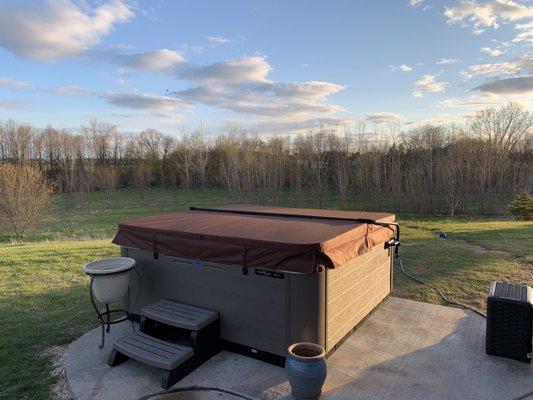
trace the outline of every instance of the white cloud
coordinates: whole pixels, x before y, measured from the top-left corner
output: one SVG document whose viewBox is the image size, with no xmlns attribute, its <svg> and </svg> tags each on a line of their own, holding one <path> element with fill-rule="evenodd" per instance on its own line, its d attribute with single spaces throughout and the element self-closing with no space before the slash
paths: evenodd
<svg viewBox="0 0 533 400">
<path fill-rule="evenodd" d="M 486 28 L 492 27 L 497 30 L 502 22 L 511 21 L 516 21 L 533 17 L 533 7 L 516 1 L 508 0 L 491 0 L 479 2 L 467 0 L 462 0 L 458 6 L 454 7 L 446 7 L 444 13 L 447 18 L 449 23 L 461 23 L 464 25 L 470 25 L 475 33 L 480 33 Z"/>
<path fill-rule="evenodd" d="M 529 72 L 533 71 L 533 53 L 527 53 L 521 56 L 505 62 L 495 63 L 476 64 L 469 67 L 469 72 L 461 71 L 461 73 L 466 79 L 479 75 L 493 76 L 504 75 L 517 74 L 524 71 Z"/>
<path fill-rule="evenodd" d="M 186 61 L 182 54 L 173 50 L 164 49 L 157 50 L 133 54 L 122 54 L 111 51 L 95 50 L 91 51 L 88 55 L 90 59 L 100 60 L 116 64 L 133 70 L 144 71 L 170 72 L 175 66 L 186 62 Z"/>
<path fill-rule="evenodd" d="M 396 71 L 398 70 L 402 72 L 409 72 L 413 70 L 414 69 L 410 66 L 406 64 L 402 64 L 397 66 L 393 65 L 390 65 L 389 68 L 392 71 Z"/>
<path fill-rule="evenodd" d="M 486 83 L 479 85 L 473 89 L 482 92 L 495 94 L 500 95 L 518 94 L 520 95 L 533 93 L 533 76 L 525 76 L 499 79 Z"/>
<path fill-rule="evenodd" d="M 31 88 L 32 84 L 28 82 L 24 81 L 15 80 L 13 79 L 4 77 L 4 78 L 0 77 L 0 86 L 11 87 L 9 88 L 20 89 L 24 89 Z"/>
<path fill-rule="evenodd" d="M 413 127 L 429 125 L 439 125 L 448 124 L 453 122 L 457 122 L 460 118 L 460 116 L 448 114 L 438 114 L 438 115 L 431 117 L 418 120 L 414 121 L 408 121 L 404 124 Z"/>
<path fill-rule="evenodd" d="M 530 22 L 522 24 L 517 24 L 515 25 L 515 29 L 519 31 L 517 35 L 513 38 L 512 42 L 526 42 L 532 44 L 533 44 L 533 21 L 530 21 Z"/>
<path fill-rule="evenodd" d="M 19 56 L 40 61 L 50 61 L 79 55 L 89 48 L 99 43 L 103 37 L 111 32 L 116 24 L 124 22 L 133 17 L 133 12 L 130 6 L 121 0 L 113 0 L 88 11 L 68 0 L 47 1 L 42 5 L 0 4 L 0 46 Z"/>
<path fill-rule="evenodd" d="M 463 80 L 467 80 L 473 77 L 473 74 L 467 71 L 463 70 L 462 69 L 459 73 L 463 78 Z"/>
<path fill-rule="evenodd" d="M 424 0 L 409 0 L 409 5 L 413 7 L 417 7 L 417 6 L 421 5 Z"/>
<path fill-rule="evenodd" d="M 520 69 L 519 65 L 513 62 L 503 62 L 499 63 L 492 63 L 478 64 L 468 67 L 473 75 L 489 75 L 508 74 L 513 74 L 517 73 Z"/>
<path fill-rule="evenodd" d="M 418 81 L 414 82 L 413 95 L 415 97 L 420 98 L 424 97 L 427 92 L 435 93 L 444 92 L 445 88 L 445 84 L 436 80 L 435 75 L 428 75 L 430 74 L 422 76 Z"/>
<path fill-rule="evenodd" d="M 318 129 L 322 131 L 329 131 L 333 133 L 343 132 L 342 129 L 359 120 L 351 117 L 341 118 L 330 117 L 332 118 L 323 118 L 311 119 L 300 121 L 287 121 L 279 122 L 278 120 L 264 121 L 258 124 L 250 124 L 243 127 L 247 130 L 257 133 L 261 136 L 268 136 L 291 135 L 305 134 L 311 130 Z"/>
<path fill-rule="evenodd" d="M 232 43 L 233 41 L 232 39 L 221 36 L 212 36 L 208 37 L 208 39 L 209 42 L 215 45 L 219 45 Z"/>
<path fill-rule="evenodd" d="M 204 104 L 244 114 L 256 115 L 264 119 L 279 119 L 283 121 L 293 121 L 324 117 L 343 111 L 341 106 L 326 103 L 329 96 L 343 89 L 343 86 L 329 82 L 318 81 L 296 82 L 274 82 L 267 78 L 272 69 L 265 56 L 245 56 L 239 58 L 203 65 L 188 64 L 175 68 L 175 74 L 178 78 L 195 82 L 197 86 L 171 93 L 176 98 L 187 102 Z"/>
<path fill-rule="evenodd" d="M 497 48 L 491 49 L 493 48 L 487 47 L 483 47 L 479 50 L 493 57 L 497 57 L 503 54 L 504 54 L 504 52 Z"/>
<path fill-rule="evenodd" d="M 190 105 L 180 100 L 173 97 L 156 95 L 145 93 L 119 93 L 109 92 L 102 96 L 111 104 L 122 107 L 128 108 L 154 111 L 161 112 L 168 112 L 180 109 L 183 111 L 190 109 Z"/>
<path fill-rule="evenodd" d="M 439 106 L 443 108 L 461 108 L 478 109 L 497 106 L 505 102 L 500 96 L 489 93 L 482 93 L 471 95 L 465 99 L 451 98 L 453 99 L 447 99 L 439 103 Z"/>
<path fill-rule="evenodd" d="M 53 91 L 60 94 L 71 95 L 84 95 L 95 94 L 95 92 L 89 89 L 78 86 L 72 85 L 68 85 L 70 86 L 64 86 L 58 87 L 53 89 Z"/>
<path fill-rule="evenodd" d="M 344 110 L 340 106 L 324 103 L 330 94 L 340 91 L 343 87 L 329 82 L 311 81 L 309 82 L 275 83 L 274 82 L 219 85 L 209 84 L 172 93 L 176 97 L 183 100 L 210 105 L 244 114 L 251 114 L 266 118 L 273 118 L 285 120 L 301 120 L 313 117 L 327 116 Z"/>
<path fill-rule="evenodd" d="M 401 115 L 393 113 L 383 112 L 376 112 L 372 113 L 367 113 L 366 115 L 366 119 L 368 122 L 375 123 L 396 122 L 403 121 L 405 118 Z"/>
<path fill-rule="evenodd" d="M 9 109 L 18 108 L 24 105 L 23 104 L 23 103 L 19 101 L 11 100 L 0 100 L 0 109 Z"/>
<path fill-rule="evenodd" d="M 214 84 L 232 84 L 249 82 L 258 83 L 266 83 L 270 81 L 266 78 L 271 69 L 266 57 L 260 56 L 246 56 L 205 65 L 199 65 L 189 64 L 177 69 L 176 73 L 179 78 Z"/>
<path fill-rule="evenodd" d="M 436 64 L 441 65 L 448 65 L 455 64 L 459 62 L 461 62 L 462 61 L 457 59 L 451 58 L 444 58 L 437 61 Z"/>
</svg>

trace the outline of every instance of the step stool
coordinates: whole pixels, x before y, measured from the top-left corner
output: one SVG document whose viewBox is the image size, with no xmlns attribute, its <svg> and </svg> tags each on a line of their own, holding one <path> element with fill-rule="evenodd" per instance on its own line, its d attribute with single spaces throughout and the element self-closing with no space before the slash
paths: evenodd
<svg viewBox="0 0 533 400">
<path fill-rule="evenodd" d="M 170 387 L 220 351 L 219 338 L 220 337 L 218 312 L 168 300 L 162 300 L 143 308 L 141 312 L 140 327 L 141 332 L 131 334 L 115 342 L 107 364 L 113 367 L 130 358 L 155 367 L 163 369 L 163 373 L 161 386 L 166 389 Z"/>
</svg>

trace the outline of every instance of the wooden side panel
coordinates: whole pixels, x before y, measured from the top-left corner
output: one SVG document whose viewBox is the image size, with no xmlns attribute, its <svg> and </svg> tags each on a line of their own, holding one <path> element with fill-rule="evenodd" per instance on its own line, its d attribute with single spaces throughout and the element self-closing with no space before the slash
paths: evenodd
<svg viewBox="0 0 533 400">
<path fill-rule="evenodd" d="M 328 270 L 326 286 L 326 351 L 330 350 L 391 292 L 391 261 L 390 252 L 381 245 L 360 257 L 345 265 L 332 270 Z"/>
</svg>

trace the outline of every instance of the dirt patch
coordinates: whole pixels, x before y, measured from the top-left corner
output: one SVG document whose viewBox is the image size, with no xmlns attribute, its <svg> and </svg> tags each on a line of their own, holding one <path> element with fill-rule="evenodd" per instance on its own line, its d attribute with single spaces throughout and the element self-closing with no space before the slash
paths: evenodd
<svg viewBox="0 0 533 400">
<path fill-rule="evenodd" d="M 521 273 L 519 276 L 510 278 L 509 281 L 511 282 L 522 283 L 526 283 L 533 284 L 533 264 L 525 262 L 526 261 L 519 261 L 522 267 L 521 269 Z"/>
<path fill-rule="evenodd" d="M 517 256 L 510 253 L 504 251 L 491 249 L 480 245 L 470 243 L 466 241 L 462 240 L 454 240 L 459 243 L 464 247 L 470 250 L 479 254 L 486 254 L 498 256 L 504 258 L 511 258 L 517 260 L 521 260 L 521 258 Z"/>
<path fill-rule="evenodd" d="M 47 349 L 43 354 L 52 359 L 52 364 L 53 368 L 52 375 L 56 379 L 56 383 L 52 386 L 52 398 L 55 400 L 73 400 L 73 398 L 68 385 L 66 370 L 66 356 L 68 352 L 68 345 L 64 346 L 54 346 Z"/>
<path fill-rule="evenodd" d="M 515 261 L 520 264 L 521 268 L 521 273 L 517 276 L 508 277 L 507 281 L 515 283 L 533 283 L 533 264 L 529 263 L 521 257 L 511 253 L 504 251 L 491 249 L 483 246 L 474 244 L 462 240 L 458 241 L 459 242 L 464 247 L 470 250 L 479 254 L 485 254 L 497 256 L 505 259 L 509 259 Z"/>
</svg>

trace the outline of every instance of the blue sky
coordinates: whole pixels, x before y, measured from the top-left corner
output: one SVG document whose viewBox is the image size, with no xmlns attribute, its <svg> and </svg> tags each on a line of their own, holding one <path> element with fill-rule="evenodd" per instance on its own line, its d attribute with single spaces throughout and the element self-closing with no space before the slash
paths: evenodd
<svg viewBox="0 0 533 400">
<path fill-rule="evenodd" d="M 520 102 L 530 110 L 533 104 L 533 3 L 523 0 L 454 1 L 406 0 L 384 1 L 129 1 L 125 0 L 77 1 L 62 0 L 38 2 L 0 0 L 0 120 L 13 119 L 43 127 L 49 124 L 59 127 L 78 128 L 93 116 L 118 124 L 123 131 L 134 132 L 150 127 L 176 135 L 185 127 L 193 128 L 200 124 L 214 130 L 236 123 L 253 132 L 281 134 L 300 132 L 323 122 L 339 125 L 362 121 L 372 126 L 394 122 L 406 128 L 414 124 L 462 121 L 480 108 L 496 107 L 511 100 Z"/>
</svg>

